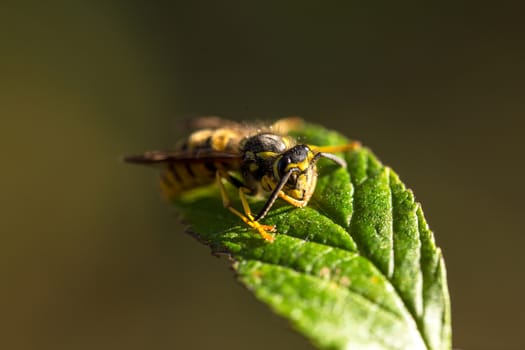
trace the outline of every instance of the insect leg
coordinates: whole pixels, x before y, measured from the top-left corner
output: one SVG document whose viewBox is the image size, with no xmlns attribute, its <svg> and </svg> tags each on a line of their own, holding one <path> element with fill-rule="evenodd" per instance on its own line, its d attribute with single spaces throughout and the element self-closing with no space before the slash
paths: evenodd
<svg viewBox="0 0 525 350">
<path fill-rule="evenodd" d="M 317 152 L 328 153 L 333 153 L 349 151 L 358 149 L 361 147 L 361 143 L 358 141 L 354 141 L 344 145 L 328 146 L 317 146 L 309 145 L 310 148 Z"/>
<path fill-rule="evenodd" d="M 343 145 L 331 146 L 308 146 L 313 149 L 316 153 L 313 159 L 312 158 L 312 163 L 314 163 L 320 158 L 325 158 L 330 160 L 336 163 L 343 168 L 347 167 L 346 161 L 332 153 L 348 151 L 358 149 L 362 146 L 359 141 L 355 141 L 348 144 Z"/>
<path fill-rule="evenodd" d="M 252 221 L 256 221 L 253 216 L 247 199 L 245 195 L 251 193 L 254 191 L 245 186 L 241 181 L 227 173 L 225 174 L 221 174 L 221 178 L 225 178 L 227 180 L 233 185 L 238 188 L 239 192 L 239 197 L 246 217 Z M 270 225 L 264 225 L 260 224 L 264 229 L 270 231 L 275 232 L 275 227 Z"/>
<path fill-rule="evenodd" d="M 288 195 L 283 191 L 280 191 L 279 193 L 279 197 L 287 202 L 292 205 L 296 207 L 304 207 L 308 202 L 304 200 L 299 200 L 292 197 Z"/>
<path fill-rule="evenodd" d="M 244 187 L 243 188 L 239 188 L 239 196 L 246 216 L 252 221 L 262 228 L 267 231 L 274 232 L 276 231 L 276 227 L 272 225 L 265 225 L 258 223 L 258 221 L 254 219 L 248 201 L 246 197 L 246 193 L 250 192 L 250 190 Z"/>
<path fill-rule="evenodd" d="M 266 231 L 275 231 L 275 226 L 263 225 L 254 220 L 250 210 L 249 205 L 245 196 L 245 191 L 249 189 L 243 187 L 239 187 L 239 195 L 246 215 L 245 215 L 233 207 L 227 193 L 222 180 L 223 176 L 218 171 L 216 175 L 217 182 L 219 186 L 224 207 L 237 216 L 242 220 L 249 226 L 257 230 L 266 241 L 272 242 L 274 239 L 274 237 Z"/>
</svg>

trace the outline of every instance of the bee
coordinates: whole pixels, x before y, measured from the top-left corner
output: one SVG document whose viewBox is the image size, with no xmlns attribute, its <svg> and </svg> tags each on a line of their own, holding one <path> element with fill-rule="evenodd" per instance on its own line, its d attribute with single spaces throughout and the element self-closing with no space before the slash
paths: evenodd
<svg viewBox="0 0 525 350">
<path fill-rule="evenodd" d="M 346 169 L 346 162 L 332 153 L 354 150 L 360 147 L 360 142 L 331 146 L 318 146 L 301 143 L 289 135 L 290 131 L 300 128 L 303 120 L 296 117 L 282 119 L 268 126 L 261 126 L 234 122 L 214 117 L 203 117 L 195 120 L 193 125 L 199 128 L 185 139 L 181 140 L 172 151 L 152 151 L 125 157 L 125 162 L 141 164 L 158 164 L 163 166 L 160 178 L 160 186 L 163 193 L 168 199 L 176 198 L 185 192 L 199 187 L 216 183 L 220 190 L 223 206 L 260 234 L 267 242 L 273 242 L 274 236 L 269 232 L 276 232 L 276 226 L 260 224 L 279 197 L 295 207 L 306 207 L 314 192 L 318 176 L 316 164 L 319 159 L 326 158 Z M 263 193 L 269 194 L 261 210 L 254 216 L 246 196 L 255 196 Z M 236 209 L 232 204 L 225 187 L 225 181 L 237 188 L 243 211 Z"/>
</svg>

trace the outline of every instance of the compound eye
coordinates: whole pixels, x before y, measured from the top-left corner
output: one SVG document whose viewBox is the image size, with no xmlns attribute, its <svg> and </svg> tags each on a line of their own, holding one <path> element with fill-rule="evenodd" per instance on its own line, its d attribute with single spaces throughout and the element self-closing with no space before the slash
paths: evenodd
<svg viewBox="0 0 525 350">
<path fill-rule="evenodd" d="M 287 167 L 291 162 L 291 158 L 287 156 L 283 156 L 279 161 L 277 167 L 279 175 L 281 178 L 286 173 L 286 169 Z"/>
</svg>

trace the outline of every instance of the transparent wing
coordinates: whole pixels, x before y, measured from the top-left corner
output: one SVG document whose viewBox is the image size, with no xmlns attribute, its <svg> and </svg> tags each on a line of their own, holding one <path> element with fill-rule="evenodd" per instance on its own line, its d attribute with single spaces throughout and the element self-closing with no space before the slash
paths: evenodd
<svg viewBox="0 0 525 350">
<path fill-rule="evenodd" d="M 169 163 L 200 163 L 211 162 L 209 161 L 227 163 L 240 161 L 240 155 L 236 153 L 221 152 L 212 150 L 208 150 L 196 149 L 198 150 L 182 151 L 151 151 L 140 154 L 127 156 L 123 158 L 124 162 L 138 164 L 151 165 Z"/>
</svg>

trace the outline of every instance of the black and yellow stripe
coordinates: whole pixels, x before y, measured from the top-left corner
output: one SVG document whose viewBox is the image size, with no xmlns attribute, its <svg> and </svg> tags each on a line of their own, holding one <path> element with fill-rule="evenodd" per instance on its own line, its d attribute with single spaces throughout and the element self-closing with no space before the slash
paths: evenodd
<svg viewBox="0 0 525 350">
<path fill-rule="evenodd" d="M 160 184 L 163 194 L 168 198 L 174 198 L 178 196 L 183 192 L 202 186 L 210 184 L 214 182 L 218 171 L 235 171 L 239 169 L 240 165 L 239 146 L 240 142 L 245 135 L 240 135 L 234 130 L 226 128 L 221 128 L 217 129 L 206 129 L 195 132 L 187 138 L 183 140 L 176 146 L 175 151 L 178 155 L 172 162 L 167 162 L 164 170 L 161 174 L 160 180 Z"/>
</svg>

